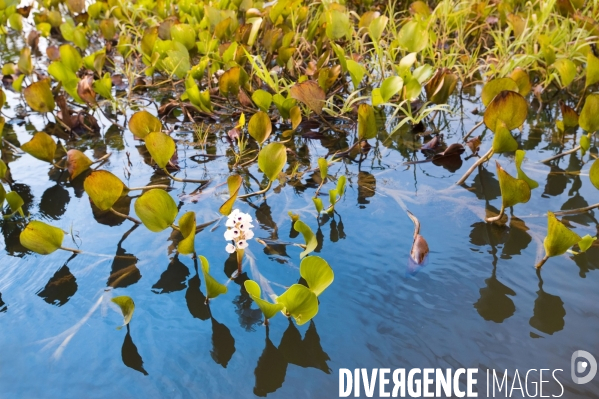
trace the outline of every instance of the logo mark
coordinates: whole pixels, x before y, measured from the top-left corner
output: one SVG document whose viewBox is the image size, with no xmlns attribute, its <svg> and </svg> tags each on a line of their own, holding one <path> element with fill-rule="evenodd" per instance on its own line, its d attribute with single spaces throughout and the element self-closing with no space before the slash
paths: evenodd
<svg viewBox="0 0 599 399">
<path fill-rule="evenodd" d="M 595 358 L 589 352 L 581 350 L 573 352 L 571 359 L 571 376 L 574 383 L 579 384 L 585 384 L 591 381 L 595 376 L 597 372 L 597 362 Z M 577 374 L 581 374 L 585 372 L 590 367 L 587 375 L 583 377 L 578 377 Z M 585 360 L 576 360 L 582 358 Z"/>
</svg>

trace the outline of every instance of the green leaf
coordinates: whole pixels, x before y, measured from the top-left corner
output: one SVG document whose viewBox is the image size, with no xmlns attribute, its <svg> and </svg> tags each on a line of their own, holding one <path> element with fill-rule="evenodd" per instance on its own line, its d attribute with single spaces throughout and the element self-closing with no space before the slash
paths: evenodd
<svg viewBox="0 0 599 399">
<path fill-rule="evenodd" d="M 55 102 L 50 86 L 50 79 L 46 78 L 32 84 L 23 90 L 23 94 L 28 105 L 35 111 L 42 113 L 52 112 L 55 107 Z"/>
<path fill-rule="evenodd" d="M 536 188 L 540 185 L 535 180 L 531 179 L 523 172 L 521 168 L 525 155 L 525 151 L 521 150 L 517 150 L 515 156 L 515 161 L 517 172 L 517 178 L 526 181 L 531 190 Z"/>
<path fill-rule="evenodd" d="M 519 92 L 519 88 L 517 83 L 511 78 L 498 78 L 490 81 L 483 87 L 481 95 L 481 99 L 484 105 L 488 106 L 491 102 L 497 95 L 503 91 Z"/>
<path fill-rule="evenodd" d="M 93 163 L 85 154 L 80 151 L 75 149 L 72 149 L 67 152 L 67 156 L 66 160 L 67 164 L 67 169 L 70 175 L 70 179 L 73 180 L 82 173 L 86 171 Z"/>
<path fill-rule="evenodd" d="M 247 73 L 243 69 L 238 66 L 235 66 L 226 71 L 219 79 L 219 88 L 222 95 L 227 96 L 231 95 L 235 96 L 238 94 L 240 87 L 244 86 L 248 79 Z"/>
<path fill-rule="evenodd" d="M 289 112 L 290 116 L 290 119 L 292 123 L 292 128 L 294 131 L 298 127 L 302 120 L 302 115 L 300 107 L 296 105 L 296 106 L 292 107 Z"/>
<path fill-rule="evenodd" d="M 591 143 L 591 133 L 586 134 L 588 135 L 581 135 L 580 140 L 580 144 L 582 156 L 584 156 L 586 152 L 590 149 Z"/>
<path fill-rule="evenodd" d="M 246 280 L 244 283 L 244 287 L 252 299 L 258 306 L 264 315 L 265 319 L 270 319 L 283 309 L 283 305 L 279 303 L 274 304 L 262 299 L 261 298 L 261 290 L 259 285 L 255 281 L 251 280 Z"/>
<path fill-rule="evenodd" d="M 383 97 L 382 97 L 380 88 L 374 88 L 371 92 L 371 99 L 372 105 L 376 107 L 381 105 L 385 103 L 384 102 Z"/>
<path fill-rule="evenodd" d="M 512 152 L 518 150 L 518 143 L 512 135 L 510 131 L 506 128 L 503 121 L 499 120 L 498 125 L 494 130 L 496 130 L 494 135 L 493 142 L 492 146 L 495 153 Z"/>
<path fill-rule="evenodd" d="M 554 62 L 552 66 L 556 68 L 559 74 L 562 86 L 565 87 L 569 86 L 576 76 L 576 66 L 573 61 L 563 58 Z"/>
<path fill-rule="evenodd" d="M 316 197 L 317 198 L 313 198 L 313 200 L 317 213 L 318 214 L 319 214 L 323 211 L 324 207 L 321 199 Z"/>
<path fill-rule="evenodd" d="M 338 194 L 338 190 L 336 189 L 334 189 L 329 191 L 329 200 L 331 207 L 328 212 L 331 213 L 334 211 L 334 205 L 337 203 L 338 199 L 337 200 Z"/>
<path fill-rule="evenodd" d="M 11 211 L 11 215 L 13 215 L 18 212 L 21 216 L 25 216 L 21 208 L 24 204 L 24 200 L 22 198 L 17 192 L 13 191 L 7 193 L 5 199 L 9 206 Z"/>
<path fill-rule="evenodd" d="M 21 50 L 19 59 L 17 65 L 19 69 L 20 72 L 25 75 L 29 75 L 32 73 L 33 69 L 31 58 L 31 50 L 29 47 L 25 47 Z"/>
<path fill-rule="evenodd" d="M 397 38 L 397 42 L 399 46 L 409 52 L 419 52 L 425 48 L 428 44 L 429 36 L 428 30 L 426 25 L 420 22 L 412 20 L 403 25 L 398 34 Z"/>
<path fill-rule="evenodd" d="M 194 211 L 189 211 L 184 214 L 179 220 L 179 225 L 180 231 L 184 238 L 178 245 L 178 252 L 182 254 L 193 254 L 195 251 L 195 247 L 194 243 L 196 230 L 196 215 Z"/>
<path fill-rule="evenodd" d="M 22 145 L 21 149 L 27 153 L 40 160 L 51 163 L 53 162 L 57 146 L 55 141 L 47 133 L 43 132 L 37 132 L 30 141 Z"/>
<path fill-rule="evenodd" d="M 284 308 L 283 311 L 286 316 L 292 316 L 298 325 L 303 325 L 313 318 L 318 312 L 318 300 L 315 294 L 303 285 L 295 284 L 277 298 L 277 303 L 283 304 Z"/>
<path fill-rule="evenodd" d="M 0 108 L 2 108 L 6 102 L 6 95 L 2 89 L 0 87 Z M 0 129 L 0 133 L 1 135 L 1 131 Z"/>
<path fill-rule="evenodd" d="M 531 196 L 531 190 L 527 182 L 523 180 L 517 179 L 508 174 L 500 165 L 498 162 L 496 162 L 497 172 L 502 198 L 502 208 L 508 208 L 520 203 L 525 203 L 529 201 Z"/>
<path fill-rule="evenodd" d="M 123 315 L 124 319 L 124 324 L 116 328 L 119 329 L 125 326 L 131 321 L 135 308 L 134 302 L 131 297 L 127 296 L 118 296 L 111 299 L 111 301 L 119 306 Z"/>
<path fill-rule="evenodd" d="M 488 106 L 484 114 L 484 123 L 491 131 L 495 132 L 496 127 L 498 127 L 498 121 L 502 121 L 507 129 L 510 130 L 520 127 L 526 119 L 528 108 L 526 100 L 518 93 L 514 91 L 502 91 L 496 95 Z"/>
<path fill-rule="evenodd" d="M 578 243 L 579 248 L 581 252 L 586 252 L 593 244 L 597 239 L 597 237 L 592 237 L 588 234 L 582 238 Z"/>
<path fill-rule="evenodd" d="M 162 125 L 159 119 L 153 115 L 146 111 L 139 111 L 132 115 L 131 119 L 129 121 L 129 128 L 132 133 L 138 138 L 143 139 L 151 132 L 160 132 L 162 129 Z"/>
<path fill-rule="evenodd" d="M 371 139 L 376 137 L 377 131 L 376 120 L 373 107 L 367 104 L 362 103 L 358 108 L 358 139 L 362 140 L 366 140 Z"/>
<path fill-rule="evenodd" d="M 577 234 L 567 228 L 562 222 L 558 220 L 552 212 L 548 212 L 548 232 L 546 237 L 544 240 L 544 246 L 547 258 L 563 254 L 574 245 L 581 241 L 581 237 Z"/>
<path fill-rule="evenodd" d="M 348 58 L 345 62 L 353 84 L 355 90 L 357 88 L 363 79 L 367 71 L 365 67 L 361 64 Z"/>
<path fill-rule="evenodd" d="M 585 83 L 585 89 L 591 85 L 595 84 L 595 83 L 599 82 L 599 58 L 595 56 L 589 47 L 587 54 L 586 76 Z"/>
<path fill-rule="evenodd" d="M 93 86 L 94 90 L 99 94 L 106 99 L 112 99 L 112 80 L 109 73 L 107 71 L 102 78 L 98 80 L 94 81 Z"/>
<path fill-rule="evenodd" d="M 83 61 L 79 51 L 69 44 L 61 45 L 59 49 L 60 57 L 60 62 L 73 73 L 77 73 L 81 67 L 83 63 Z"/>
<path fill-rule="evenodd" d="M 592 184 L 599 190 L 599 159 L 596 159 L 593 163 L 590 169 L 589 176 Z"/>
<path fill-rule="evenodd" d="M 312 252 L 316 249 L 318 243 L 316 237 L 310 227 L 300 220 L 299 220 L 294 223 L 294 229 L 299 232 L 303 235 L 306 247 L 304 251 L 300 255 L 300 259 L 305 257 L 307 255 Z"/>
<path fill-rule="evenodd" d="M 0 184 L 0 208 L 3 207 L 6 196 L 6 191 L 2 184 Z"/>
<path fill-rule="evenodd" d="M 427 97 L 433 104 L 444 104 L 448 102 L 449 97 L 454 91 L 458 81 L 458 77 L 447 69 L 445 67 L 437 70 L 436 74 L 432 78 L 425 86 Z"/>
<path fill-rule="evenodd" d="M 530 82 L 530 79 L 527 73 L 522 69 L 522 68 L 518 67 L 510 74 L 510 78 L 514 80 L 518 87 L 518 91 L 523 97 L 530 93 L 532 86 Z"/>
<path fill-rule="evenodd" d="M 218 297 L 219 295 L 227 293 L 227 287 L 214 279 L 209 273 L 209 264 L 207 260 L 204 256 L 200 256 L 201 265 L 204 278 L 206 286 L 207 294 L 207 298 L 210 299 Z"/>
<path fill-rule="evenodd" d="M 380 92 L 383 102 L 387 102 L 402 89 L 403 85 L 403 79 L 398 76 L 392 76 L 385 79 L 382 83 L 380 88 Z"/>
<path fill-rule="evenodd" d="M 124 195 L 125 186 L 119 178 L 110 172 L 103 170 L 98 170 L 93 172 L 84 180 L 84 189 L 96 207 L 102 211 L 106 211 L 113 207 L 117 200 Z"/>
<path fill-rule="evenodd" d="M 137 199 L 134 206 L 135 212 L 146 228 L 154 232 L 160 232 L 173 224 L 178 212 L 177 205 L 171 196 L 166 192 L 160 189 L 151 189 Z"/>
<path fill-rule="evenodd" d="M 269 109 L 272 103 L 273 98 L 271 94 L 264 90 L 258 88 L 252 95 L 252 99 L 255 104 L 264 112 L 268 112 Z"/>
<path fill-rule="evenodd" d="M 384 30 L 387 25 L 389 19 L 386 15 L 381 15 L 370 22 L 368 29 L 369 34 L 373 42 L 379 42 L 380 39 Z"/>
<path fill-rule="evenodd" d="M 272 181 L 276 180 L 279 174 L 283 169 L 287 161 L 287 155 L 285 145 L 278 143 L 270 143 L 261 149 L 258 158 L 258 166 L 269 180 Z"/>
<path fill-rule="evenodd" d="M 3 160 L 0 159 L 0 179 L 5 179 L 8 168 L 6 164 Z"/>
<path fill-rule="evenodd" d="M 61 248 L 64 236 L 63 230 L 49 225 L 40 221 L 36 221 L 34 220 L 29 223 L 20 235 L 20 243 L 26 248 L 38 254 L 47 255 Z"/>
<path fill-rule="evenodd" d="M 228 177 L 227 182 L 230 197 L 219 209 L 219 211 L 222 215 L 227 216 L 231 213 L 234 203 L 238 195 L 238 193 L 242 185 L 243 180 L 241 176 L 237 175 L 232 175 Z"/>
<path fill-rule="evenodd" d="M 319 168 L 321 178 L 323 182 L 325 181 L 328 175 L 328 163 L 325 158 L 320 157 L 317 161 Z"/>
<path fill-rule="evenodd" d="M 145 136 L 145 145 L 147 149 L 159 168 L 164 169 L 167 165 L 174 154 L 176 149 L 176 145 L 173 139 L 166 134 L 158 131 L 159 132 L 152 132 Z"/>
<path fill-rule="evenodd" d="M 326 261 L 320 257 L 316 256 L 310 256 L 303 259 L 300 265 L 300 275 L 307 283 L 310 290 L 318 297 L 334 280 L 334 274 L 332 269 Z"/>
<path fill-rule="evenodd" d="M 259 111 L 252 116 L 249 121 L 248 126 L 248 131 L 250 135 L 258 142 L 260 146 L 267 140 L 270 135 L 272 131 L 272 126 L 271 121 L 267 113 L 262 111 Z"/>
<path fill-rule="evenodd" d="M 192 50 L 196 45 L 196 34 L 195 30 L 191 25 L 185 24 L 176 24 L 171 26 L 170 31 L 171 36 L 173 40 L 178 42 L 184 45 L 187 50 Z"/>
<path fill-rule="evenodd" d="M 326 34 L 329 39 L 334 40 L 340 39 L 348 34 L 351 28 L 349 17 L 347 13 L 340 11 L 336 9 L 331 9 L 326 12 Z"/>
<path fill-rule="evenodd" d="M 337 190 L 339 197 L 343 197 L 343 196 L 345 192 L 345 188 L 347 179 L 345 175 L 341 175 L 343 176 L 340 176 L 337 182 L 336 190 Z"/>
<path fill-rule="evenodd" d="M 579 117 L 579 123 L 580 127 L 589 133 L 595 132 L 599 130 L 599 93 L 593 93 L 588 95 L 585 101 L 585 103 Z"/>
</svg>

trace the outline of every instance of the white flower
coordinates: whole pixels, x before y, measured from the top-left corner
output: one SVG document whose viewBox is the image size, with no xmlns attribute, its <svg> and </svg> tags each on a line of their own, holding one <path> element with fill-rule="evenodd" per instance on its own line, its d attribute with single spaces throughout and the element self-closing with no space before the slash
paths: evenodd
<svg viewBox="0 0 599 399">
<path fill-rule="evenodd" d="M 224 234 L 224 238 L 228 241 L 234 240 L 235 237 L 239 235 L 240 234 L 235 235 L 234 233 L 234 229 L 227 229 Z"/>
<path fill-rule="evenodd" d="M 249 246 L 248 245 L 247 241 L 243 240 L 239 240 L 238 242 L 237 240 L 237 248 L 242 249 L 244 249 Z"/>
<path fill-rule="evenodd" d="M 248 247 L 248 240 L 254 238 L 254 233 L 250 230 L 254 227 L 252 223 L 253 219 L 250 215 L 242 212 L 235 208 L 230 214 L 226 222 L 227 229 L 224 234 L 224 238 L 229 241 L 233 241 L 236 245 L 230 244 L 226 247 L 227 252 L 232 253 L 238 249 L 244 249 Z"/>
<path fill-rule="evenodd" d="M 244 232 L 244 236 L 245 240 L 249 240 L 253 238 L 254 237 L 254 233 L 250 230 Z"/>
<path fill-rule="evenodd" d="M 236 252 L 236 248 L 235 245 L 231 244 L 227 244 L 226 249 L 226 250 L 228 253 L 232 253 Z"/>
<path fill-rule="evenodd" d="M 235 225 L 235 221 L 236 220 L 228 218 L 230 219 L 227 219 L 226 223 L 226 227 L 234 227 Z"/>
</svg>

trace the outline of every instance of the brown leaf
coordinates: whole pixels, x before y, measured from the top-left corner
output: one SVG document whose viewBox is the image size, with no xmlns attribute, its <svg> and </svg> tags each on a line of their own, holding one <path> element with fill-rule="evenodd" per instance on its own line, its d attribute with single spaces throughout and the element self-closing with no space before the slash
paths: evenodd
<svg viewBox="0 0 599 399">
<path fill-rule="evenodd" d="M 96 94 L 92 87 L 93 81 L 93 76 L 86 76 L 79 81 L 77 87 L 77 94 L 88 104 L 96 104 L 96 99 L 95 101 Z"/>
<path fill-rule="evenodd" d="M 306 81 L 292 86 L 290 92 L 291 97 L 307 105 L 311 110 L 320 115 L 326 99 L 324 90 L 314 81 Z"/>
<path fill-rule="evenodd" d="M 31 31 L 30 31 L 27 37 L 27 43 L 32 49 L 36 49 L 38 46 L 40 34 L 37 30 L 33 30 Z"/>
<path fill-rule="evenodd" d="M 427 243 L 423 236 L 419 235 L 420 227 L 420 223 L 418 219 L 409 211 L 407 211 L 408 216 L 412 221 L 415 227 L 414 234 L 414 239 L 410 254 L 411 260 L 417 265 L 422 265 L 425 259 L 429 252 L 429 248 Z"/>
<path fill-rule="evenodd" d="M 250 98 L 245 91 L 246 90 L 241 89 L 238 94 L 238 99 L 240 103 L 244 106 L 249 108 L 253 108 L 254 107 L 253 103 Z"/>
<path fill-rule="evenodd" d="M 48 57 L 51 61 L 55 61 L 60 59 L 60 55 L 59 48 L 56 46 L 48 46 L 46 49 L 46 53 Z"/>
<path fill-rule="evenodd" d="M 473 154 L 474 154 L 478 153 L 481 143 L 481 136 L 479 135 L 467 141 L 467 145 Z"/>
<path fill-rule="evenodd" d="M 72 129 L 75 127 L 74 124 L 75 122 L 71 116 L 71 112 L 68 107 L 66 99 L 63 94 L 56 97 L 56 103 L 60 110 L 59 117 L 63 122 L 67 126 Z"/>
</svg>

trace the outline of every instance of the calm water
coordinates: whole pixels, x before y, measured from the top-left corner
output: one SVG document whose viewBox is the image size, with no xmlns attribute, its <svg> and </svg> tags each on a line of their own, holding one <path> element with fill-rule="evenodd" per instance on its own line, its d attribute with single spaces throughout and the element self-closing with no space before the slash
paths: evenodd
<svg viewBox="0 0 599 399">
<path fill-rule="evenodd" d="M 243 276 L 228 283 L 229 293 L 211 302 L 210 309 L 203 305 L 205 289 L 191 257 L 175 255 L 170 231 L 155 234 L 140 226 L 95 215 L 80 181 L 68 182 L 65 175 L 28 155 L 14 157 L 4 150 L 15 182 L 11 188 L 22 195 L 31 217 L 74 232 L 76 244 L 67 236 L 64 244 L 88 252 L 74 257 L 62 250 L 45 257 L 29 253 L 17 241 L 23 222 L 1 221 L 0 291 L 3 304 L 0 316 L 0 390 L 2 398 L 109 398 L 250 398 L 258 396 L 329 398 L 338 396 L 338 368 L 478 367 L 481 396 L 485 369 L 564 369 L 560 376 L 568 398 L 597 398 L 599 379 L 581 387 L 570 382 L 570 354 L 579 348 L 598 355 L 599 247 L 593 247 L 586 255 L 551 258 L 538 276 L 534 267 L 546 229 L 545 212 L 596 204 L 599 195 L 588 179 L 589 163 L 583 164 L 578 153 L 549 166 L 537 162 L 553 154 L 559 146 L 553 138 L 556 106 L 538 114 L 532 106 L 519 141 L 528 154 L 524 170 L 541 184 L 528 204 L 515 206 L 515 218 L 505 227 L 483 223 L 485 208 L 497 211 L 501 199 L 493 161 L 469 178 L 467 188 L 451 186 L 474 160 L 445 168 L 428 163 L 404 166 L 406 160 L 425 158 L 413 150 L 415 134 L 406 130 L 389 137 L 382 131 L 364 163 L 340 163 L 330 168 L 330 175 L 348 177 L 347 194 L 336 207 L 338 214 L 317 223 L 311 199 L 319 179 L 311 172 L 261 197 L 235 205 L 256 219 L 255 237 L 276 242 L 267 247 L 253 240 L 249 248 L 256 265 L 245 262 Z M 147 157 L 127 130 L 121 134 L 103 119 L 102 136 L 69 143 L 96 158 L 112 151 L 109 162 L 102 167 L 113 172 L 131 187 L 155 183 L 172 184 L 171 194 L 183 212 L 194 211 L 200 224 L 219 219 L 218 209 L 227 197 L 225 185 L 232 154 L 225 138 L 228 126 L 219 127 L 209 140 L 208 152 L 225 156 L 208 160 L 194 155 L 206 152 L 183 141 L 194 141 L 188 126 L 178 124 L 180 176 L 214 181 L 200 193 L 195 184 L 171 183 L 147 163 Z M 319 312 L 314 321 L 299 328 L 278 314 L 266 331 L 259 311 L 242 288 L 242 280 L 262 274 L 278 294 L 297 281 L 300 248 L 286 244 L 303 242 L 292 230 L 288 210 L 299 214 L 319 236 L 317 254 L 330 262 L 336 280 L 320 298 Z M 305 128 L 289 147 L 298 155 L 288 158 L 305 166 L 350 144 L 353 132 L 338 141 L 332 133 Z M 225 251 L 224 223 L 210 225 L 196 236 L 196 251 L 210 260 L 212 275 L 224 283 L 237 266 Z M 457 142 L 482 117 L 471 114 L 477 103 L 476 91 L 451 100 L 455 115 L 435 119 L 447 143 Z M 407 272 L 413 225 L 402 208 L 405 204 L 420 220 L 431 251 L 426 265 L 414 273 Z M 46 121 L 37 115 L 7 123 L 3 135 L 14 144 L 27 142 L 35 131 L 45 129 Z M 130 329 L 116 330 L 123 317 L 107 305 L 111 296 L 130 295 L 137 305 Z M 598 234 L 595 212 L 568 218 L 579 235 Z M 515 169 L 512 156 L 494 157 L 513 175 Z M 9 93 L 9 104 L 2 112 L 14 117 L 16 93 Z M 484 137 L 481 154 L 490 147 L 491 136 Z M 254 164 L 248 171 L 259 180 L 262 175 Z M 549 393 L 559 393 L 559 388 L 549 383 Z M 159 100 L 166 93 L 150 93 Z"/>
</svg>

